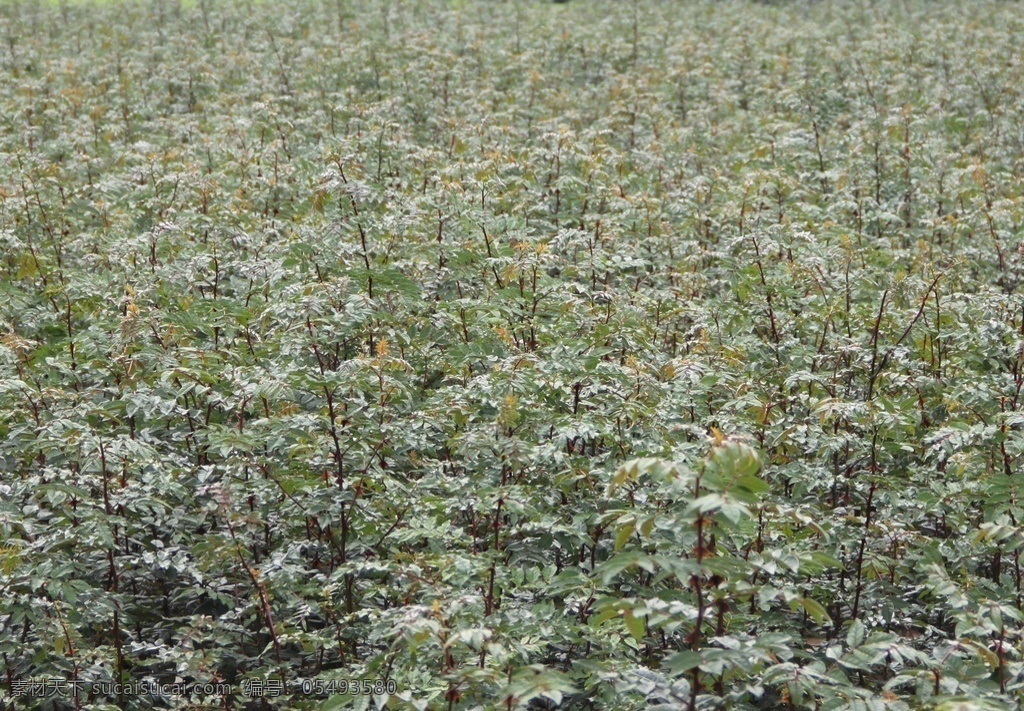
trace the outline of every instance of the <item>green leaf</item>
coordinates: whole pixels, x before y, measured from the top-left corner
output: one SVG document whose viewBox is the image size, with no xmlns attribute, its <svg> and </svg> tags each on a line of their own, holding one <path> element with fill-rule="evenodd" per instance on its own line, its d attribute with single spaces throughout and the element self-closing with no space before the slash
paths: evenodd
<svg viewBox="0 0 1024 711">
<path fill-rule="evenodd" d="M 859 619 L 855 619 L 851 624 L 847 632 L 846 639 L 847 647 L 852 649 L 860 646 L 864 641 L 866 633 L 866 628 Z"/>
<path fill-rule="evenodd" d="M 673 675 L 680 676 L 699 666 L 702 661 L 702 657 L 700 653 L 687 650 L 671 655 L 666 661 L 665 666 Z"/>
<path fill-rule="evenodd" d="M 791 609 L 803 608 L 818 625 L 832 622 L 831 618 L 824 607 L 814 599 L 805 597 L 800 597 L 793 599 L 790 603 Z"/>
<path fill-rule="evenodd" d="M 636 529 L 636 523 L 635 519 L 629 519 L 620 525 L 616 534 L 614 547 L 616 551 L 621 550 L 629 540 Z"/>
<path fill-rule="evenodd" d="M 645 635 L 645 623 L 642 617 L 634 615 L 633 610 L 627 609 L 624 614 L 624 621 L 630 633 L 638 642 L 642 640 Z"/>
</svg>

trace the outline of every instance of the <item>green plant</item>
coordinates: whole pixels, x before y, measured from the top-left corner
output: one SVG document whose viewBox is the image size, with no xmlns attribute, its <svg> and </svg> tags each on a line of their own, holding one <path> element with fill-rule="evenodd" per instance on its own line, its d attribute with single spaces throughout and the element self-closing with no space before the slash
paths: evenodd
<svg viewBox="0 0 1024 711">
<path fill-rule="evenodd" d="M 279 2 L 82 1 L 0 3 L 0 582 L 0 703 L 38 708 L 647 708 L 1005 708 L 1021 701 L 1021 473 L 1024 354 L 1021 247 L 1021 18 L 1008 3 L 691 3 Z M 80 693 L 50 700 L 14 694 L 49 677 L 80 683 Z M 186 684 L 171 695 L 111 683 Z M 277 696 L 245 695 L 254 681 L 279 686 Z"/>
</svg>

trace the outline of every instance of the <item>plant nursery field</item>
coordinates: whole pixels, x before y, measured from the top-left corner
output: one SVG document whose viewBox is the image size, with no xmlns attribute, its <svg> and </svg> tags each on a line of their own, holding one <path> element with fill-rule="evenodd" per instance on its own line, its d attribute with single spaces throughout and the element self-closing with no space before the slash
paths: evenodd
<svg viewBox="0 0 1024 711">
<path fill-rule="evenodd" d="M 1024 20 L 1020 3 L 931 1 L 382 0 L 10 0 L 0 4 L 0 709 L 270 709 L 871 709 L 1004 710 L 1024 702 Z"/>
</svg>

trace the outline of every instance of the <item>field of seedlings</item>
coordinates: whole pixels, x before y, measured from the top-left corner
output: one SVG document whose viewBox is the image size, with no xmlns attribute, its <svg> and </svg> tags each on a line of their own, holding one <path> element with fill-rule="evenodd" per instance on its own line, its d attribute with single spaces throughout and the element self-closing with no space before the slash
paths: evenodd
<svg viewBox="0 0 1024 711">
<path fill-rule="evenodd" d="M 13 0 L 0 4 L 0 708 L 54 711 L 404 709 L 624 711 L 630 709 L 1011 709 L 1024 698 L 1024 14 L 1015 2 L 647 0 Z"/>
</svg>

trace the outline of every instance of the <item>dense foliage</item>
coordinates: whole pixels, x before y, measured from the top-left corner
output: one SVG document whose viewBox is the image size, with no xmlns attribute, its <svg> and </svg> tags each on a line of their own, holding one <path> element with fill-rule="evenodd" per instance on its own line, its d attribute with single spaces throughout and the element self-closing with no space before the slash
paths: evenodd
<svg viewBox="0 0 1024 711">
<path fill-rule="evenodd" d="M 1024 301 L 1021 297 L 1024 146 L 1024 22 L 1015 3 L 711 3 L 374 0 L 22 2 L 0 4 L 0 661 L 4 703 L 39 708 L 646 708 L 1009 708 L 1024 696 L 1023 583 Z M 18 683 L 52 678 L 86 683 L 81 694 L 46 699 L 17 696 Z M 101 682 L 199 683 L 181 695 L 102 692 Z M 376 680 L 371 693 L 311 694 L 301 680 Z M 253 679 L 284 683 L 276 696 L 241 692 Z M 212 681 L 231 685 L 229 695 L 203 692 Z"/>
</svg>

